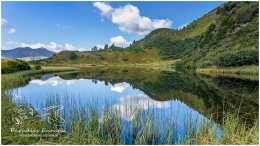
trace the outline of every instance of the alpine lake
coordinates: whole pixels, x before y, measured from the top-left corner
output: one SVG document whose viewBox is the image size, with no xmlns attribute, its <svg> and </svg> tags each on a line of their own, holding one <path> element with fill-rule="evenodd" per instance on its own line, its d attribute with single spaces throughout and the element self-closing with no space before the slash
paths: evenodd
<svg viewBox="0 0 260 146">
<path fill-rule="evenodd" d="M 241 118 L 249 123 L 255 121 L 258 117 L 259 100 L 258 95 L 258 77 L 243 77 L 233 76 L 211 75 L 173 71 L 166 71 L 150 69 L 134 68 L 101 68 L 94 67 L 72 72 L 45 74 L 33 76 L 27 84 L 7 91 L 8 93 L 13 95 L 13 101 L 19 105 L 25 105 L 33 109 L 41 116 L 42 120 L 47 120 L 50 124 L 54 123 L 63 128 L 69 133 L 71 130 L 71 124 L 70 119 L 80 120 L 85 115 L 90 115 L 94 110 L 100 122 L 106 117 L 106 112 L 108 111 L 118 116 L 121 124 L 124 129 L 121 134 L 121 138 L 124 144 L 133 144 L 133 137 L 129 137 L 129 134 L 134 132 L 133 126 L 135 118 L 149 115 L 151 122 L 162 132 L 166 132 L 169 128 L 175 135 L 173 140 L 183 139 L 186 133 L 190 130 L 196 131 L 196 127 L 203 122 L 211 122 L 214 129 L 216 129 L 218 137 L 221 138 L 222 132 L 221 128 L 216 128 L 222 119 L 222 113 L 227 112 L 232 114 L 238 111 Z M 55 116 L 51 118 L 48 116 L 50 112 L 54 112 Z M 139 126 L 141 129 L 146 127 Z M 164 138 L 162 136 L 159 140 Z"/>
</svg>

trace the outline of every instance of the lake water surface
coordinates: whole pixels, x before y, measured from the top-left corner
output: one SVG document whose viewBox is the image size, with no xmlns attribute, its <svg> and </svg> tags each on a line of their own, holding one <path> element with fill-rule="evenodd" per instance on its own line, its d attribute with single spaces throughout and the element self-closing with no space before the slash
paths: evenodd
<svg viewBox="0 0 260 146">
<path fill-rule="evenodd" d="M 215 117 L 210 120 L 216 124 L 221 120 L 221 112 L 234 112 L 234 109 L 240 108 L 242 113 L 246 111 L 249 121 L 254 121 L 256 117 L 258 118 L 258 79 L 246 79 L 217 76 L 213 77 L 205 75 L 190 74 L 179 72 L 147 70 L 139 69 L 108 69 L 87 69 L 79 72 L 59 74 L 48 74 L 32 78 L 27 85 L 11 90 L 15 95 L 14 101 L 17 103 L 23 103 L 28 104 L 32 107 L 44 118 L 46 108 L 53 107 L 59 109 L 60 114 L 64 116 L 64 124 L 69 133 L 70 127 L 68 122 L 71 117 L 77 115 L 78 111 L 89 113 L 89 109 L 94 108 L 98 111 L 101 121 L 103 117 L 104 111 L 108 109 L 112 112 L 118 113 L 122 121 L 122 125 L 127 129 L 131 129 L 132 120 L 140 113 L 152 113 L 155 115 L 155 122 L 159 123 L 161 130 L 166 123 L 172 123 L 172 129 L 179 137 L 183 137 L 188 130 L 190 125 L 192 125 L 192 129 L 196 129 L 198 124 L 203 120 L 209 122 L 209 117 Z M 127 135 L 123 137 L 125 144 L 132 144 L 131 138 L 126 139 Z M 218 133 L 221 138 L 221 128 Z"/>
</svg>

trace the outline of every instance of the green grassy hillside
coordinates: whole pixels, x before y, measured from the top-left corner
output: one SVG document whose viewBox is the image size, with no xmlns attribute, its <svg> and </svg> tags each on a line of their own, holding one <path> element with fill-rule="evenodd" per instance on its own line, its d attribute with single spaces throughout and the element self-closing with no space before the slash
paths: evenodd
<svg viewBox="0 0 260 146">
<path fill-rule="evenodd" d="M 180 31 L 171 29 L 163 28 L 157 29 L 153 31 L 146 36 L 142 39 L 137 42 L 128 48 L 133 49 L 145 49 L 156 48 L 163 49 L 167 48 L 172 49 L 173 45 L 173 42 L 177 41 L 186 40 L 193 38 L 206 32 L 209 26 L 213 23 L 214 23 L 214 19 L 216 15 L 216 10 L 212 10 L 212 11 L 198 19 L 193 21 L 193 22 L 181 30 Z"/>
<path fill-rule="evenodd" d="M 194 40 L 195 46 L 190 45 L 190 49 L 188 53 L 183 54 L 181 62 L 179 62 L 179 66 L 189 68 L 201 68 L 214 66 L 225 67 L 234 67 L 248 65 L 258 65 L 258 51 L 259 47 L 258 43 L 259 39 L 259 30 L 258 26 L 259 22 L 259 9 L 258 2 L 229 2 L 224 5 L 218 8 L 216 12 L 215 22 L 211 24 L 207 31 Z"/>
<path fill-rule="evenodd" d="M 259 40 L 258 36 L 259 32 L 258 28 L 259 10 L 258 2 L 229 2 L 212 11 L 206 15 L 190 24 L 184 29 L 180 31 L 176 31 L 169 29 L 159 29 L 152 32 L 143 39 L 130 47 L 137 50 L 142 49 L 159 48 L 161 55 L 163 59 L 178 59 L 182 60 L 178 63 L 178 67 L 183 68 L 201 68 L 214 66 L 225 67 L 234 67 L 248 65 L 258 65 L 258 40 Z"/>
<path fill-rule="evenodd" d="M 115 64 L 113 65 L 122 64 L 127 64 L 144 63 L 159 62 L 157 61 L 162 60 L 160 56 L 159 51 L 155 49 L 149 50 L 141 50 L 137 51 L 125 49 L 117 50 L 115 50 L 111 49 L 113 50 L 97 51 L 90 52 L 88 51 L 84 52 L 72 51 L 64 51 L 54 55 L 52 58 L 47 59 L 40 61 L 35 61 L 32 63 L 38 63 L 46 65 L 62 65 L 77 66 L 98 65 L 108 65 Z"/>
<path fill-rule="evenodd" d="M 254 65 L 258 65 L 258 52 L 259 30 L 258 26 L 259 22 L 259 2 L 228 2 L 223 5 L 213 10 L 190 24 L 180 31 L 163 28 L 155 30 L 150 33 L 142 39 L 136 42 L 129 47 L 124 49 L 119 47 L 106 49 L 106 50 L 90 52 L 75 52 L 67 51 L 61 52 L 53 56 L 52 58 L 40 61 L 41 64 L 56 65 L 66 64 L 67 65 L 84 65 L 88 64 L 101 65 L 131 64 L 136 63 L 142 63 L 161 62 L 165 60 L 180 60 L 176 66 L 179 68 L 187 68 L 192 69 L 199 68 L 222 67 L 222 68 Z"/>
</svg>

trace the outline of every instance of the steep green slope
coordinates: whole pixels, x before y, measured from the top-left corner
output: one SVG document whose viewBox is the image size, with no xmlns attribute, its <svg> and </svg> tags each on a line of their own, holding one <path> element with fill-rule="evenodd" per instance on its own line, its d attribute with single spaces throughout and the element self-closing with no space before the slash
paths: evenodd
<svg viewBox="0 0 260 146">
<path fill-rule="evenodd" d="M 152 42 L 152 40 L 155 39 L 166 38 L 172 41 L 175 40 L 183 40 L 188 38 L 192 38 L 203 33 L 207 31 L 208 28 L 214 21 L 216 10 L 217 9 L 212 10 L 212 11 L 198 19 L 193 21 L 193 22 L 188 25 L 181 30 L 180 31 L 171 29 L 163 28 L 157 29 L 148 34 L 147 36 L 139 41 L 135 42 L 137 43 L 130 47 L 129 48 L 141 47 L 139 48 L 149 48 L 149 46 L 146 47 L 145 44 L 149 44 L 149 40 L 151 44 Z M 144 46 L 140 45 L 143 44 Z M 153 45 L 156 46 L 156 44 Z"/>
<path fill-rule="evenodd" d="M 130 48 L 138 50 L 139 49 L 159 48 L 163 59 L 181 59 L 177 67 L 186 68 L 200 68 L 213 66 L 228 67 L 233 67 L 247 65 L 258 65 L 258 36 L 259 32 L 258 28 L 259 10 L 258 2 L 229 2 L 212 11 L 206 15 L 192 23 L 184 29 L 180 31 L 176 31 L 169 29 L 159 29 L 152 32 L 143 39 L 134 44 Z"/>
<path fill-rule="evenodd" d="M 160 55 L 161 55 L 163 59 L 177 59 L 183 57 L 180 55 L 187 53 L 191 47 L 192 46 L 194 46 L 194 43 L 198 36 L 206 32 L 208 28 L 214 21 L 216 14 L 216 9 L 212 10 L 212 11 L 198 19 L 193 21 L 193 22 L 181 30 L 179 31 L 176 30 L 163 28 L 155 30 L 150 33 L 142 39 L 136 42 L 136 43 L 129 47 L 129 49 L 139 50 L 146 49 L 152 49 L 150 48 L 159 49 L 160 51 Z"/>
<path fill-rule="evenodd" d="M 213 66 L 230 67 L 248 65 L 258 65 L 258 47 L 259 36 L 258 38 L 259 30 L 258 26 L 259 22 L 259 9 L 258 2 L 229 2 L 224 5 L 218 8 L 216 12 L 216 16 L 214 24 L 211 24 L 206 33 L 202 34 L 199 38 L 195 40 L 195 46 L 190 46 L 191 48 L 188 54 L 183 54 L 181 62 L 180 61 L 179 66 L 183 67 L 194 68 L 199 68 Z"/>
</svg>

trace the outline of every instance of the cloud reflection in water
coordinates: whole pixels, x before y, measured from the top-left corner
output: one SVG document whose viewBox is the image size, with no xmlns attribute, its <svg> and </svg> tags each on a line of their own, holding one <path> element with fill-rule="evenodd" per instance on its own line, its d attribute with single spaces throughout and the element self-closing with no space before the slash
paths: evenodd
<svg viewBox="0 0 260 146">
<path fill-rule="evenodd" d="M 40 80 L 36 79 L 38 80 L 33 80 L 28 83 L 31 84 L 35 84 L 40 85 L 51 84 L 52 86 L 56 86 L 60 84 L 65 84 L 70 85 L 74 84 L 76 80 L 65 80 L 57 76 L 56 77 L 52 77 L 45 80 Z"/>
<path fill-rule="evenodd" d="M 112 85 L 111 90 L 112 91 L 116 92 L 121 93 L 126 89 L 131 86 L 127 83 L 123 82 L 124 83 L 118 83 L 114 85 Z"/>
<path fill-rule="evenodd" d="M 113 105 L 113 109 L 117 112 L 120 113 L 121 117 L 125 119 L 126 120 L 131 121 L 138 112 L 138 111 L 142 110 L 146 110 L 150 108 L 168 108 L 170 107 L 170 103 L 165 101 L 166 102 L 156 101 L 152 99 L 148 96 L 144 94 L 136 94 L 134 95 L 128 95 L 120 97 L 119 101 L 118 103 Z"/>
</svg>

